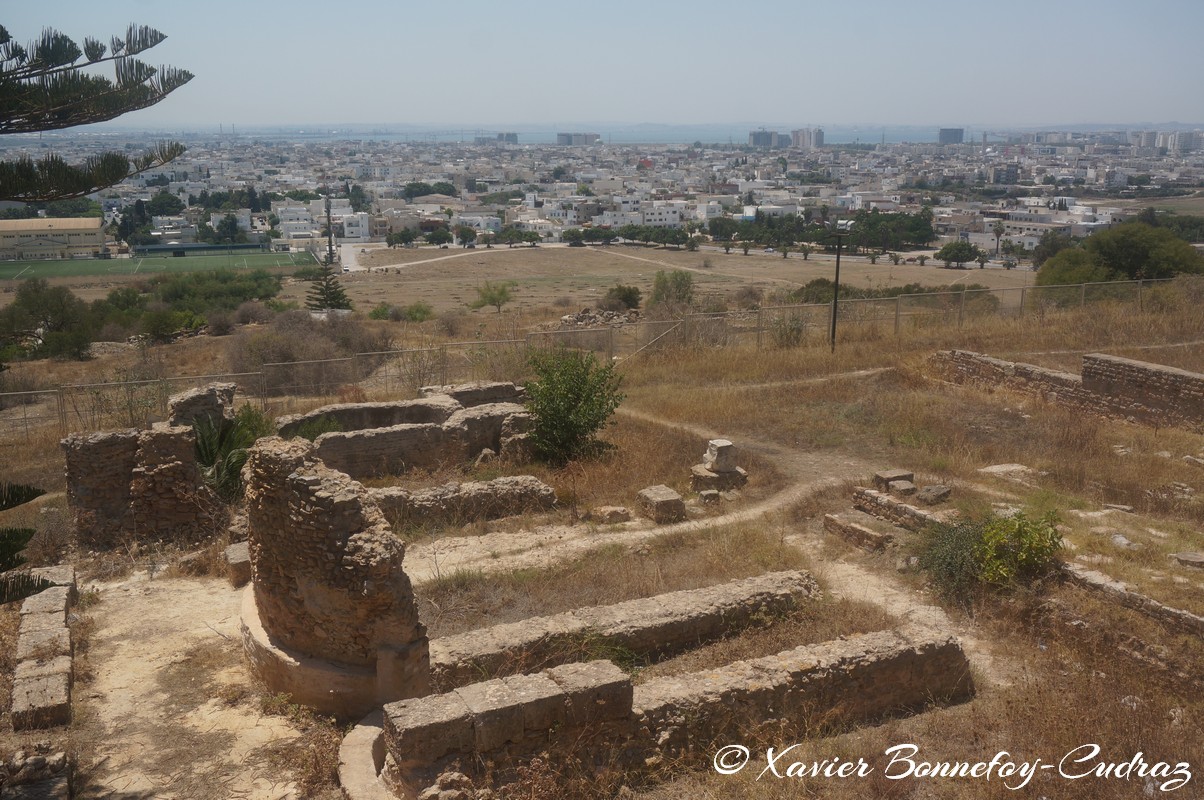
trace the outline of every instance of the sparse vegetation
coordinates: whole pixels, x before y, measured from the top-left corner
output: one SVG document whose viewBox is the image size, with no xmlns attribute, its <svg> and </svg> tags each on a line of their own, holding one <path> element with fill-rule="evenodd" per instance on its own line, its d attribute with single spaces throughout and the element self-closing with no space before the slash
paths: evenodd
<svg viewBox="0 0 1204 800">
<path fill-rule="evenodd" d="M 275 429 L 271 422 L 259 409 L 252 405 L 245 405 L 238 410 L 233 419 L 222 419 L 215 421 L 202 417 L 195 421 L 197 463 L 207 484 L 225 501 L 232 502 L 241 497 L 243 489 L 241 470 L 247 459 L 247 450 L 258 438 L 275 434 Z"/>
<path fill-rule="evenodd" d="M 531 440 L 538 455 L 551 462 L 560 464 L 599 453 L 607 446 L 595 435 L 607 425 L 624 398 L 619 389 L 621 382 L 612 365 L 600 365 L 592 354 L 573 350 L 554 349 L 532 355 L 529 363 L 536 377 L 526 384 L 529 408 L 534 419 Z"/>
</svg>

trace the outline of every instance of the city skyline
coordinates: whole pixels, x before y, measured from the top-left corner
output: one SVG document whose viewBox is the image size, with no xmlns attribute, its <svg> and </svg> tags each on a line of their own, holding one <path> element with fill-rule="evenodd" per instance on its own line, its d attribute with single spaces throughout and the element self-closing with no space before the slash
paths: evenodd
<svg viewBox="0 0 1204 800">
<path fill-rule="evenodd" d="M 950 7 L 935 3 L 900 4 L 866 0 L 853 10 L 812 3 L 767 2 L 745 15 L 712 0 L 651 6 L 622 0 L 592 11 L 547 13 L 546 6 L 522 0 L 504 6 L 467 1 L 454 9 L 375 3 L 331 11 L 309 0 L 275 8 L 218 1 L 199 8 L 125 0 L 101 6 L 70 0 L 47 7 L 15 6 L 0 21 L 18 42 L 26 42 L 50 25 L 77 40 L 118 36 L 129 22 L 152 25 L 170 37 L 146 58 L 190 70 L 197 78 L 157 106 L 125 116 L 118 127 L 145 129 L 343 125 L 504 128 L 520 124 L 570 130 L 582 125 L 862 126 L 999 128 L 1199 125 L 1204 122 L 1204 94 L 1198 89 L 1204 55 L 1193 39 L 1204 20 L 1204 4 L 1175 0 L 1135 8 L 1118 2 L 1070 2 L 1051 6 L 1023 0 L 998 9 Z"/>
</svg>

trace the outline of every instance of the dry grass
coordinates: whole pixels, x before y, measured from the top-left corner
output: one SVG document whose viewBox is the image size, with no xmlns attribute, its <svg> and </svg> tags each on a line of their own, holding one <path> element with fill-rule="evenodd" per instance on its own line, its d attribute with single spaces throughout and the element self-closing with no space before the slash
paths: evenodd
<svg viewBox="0 0 1204 800">
<path fill-rule="evenodd" d="M 703 646 L 671 659 L 640 669 L 636 677 L 637 683 L 661 677 L 704 671 L 724 666 L 735 661 L 752 659 L 770 655 L 805 645 L 823 642 L 846 636 L 893 628 L 898 621 L 879 607 L 861 602 L 825 597 L 805 604 L 779 619 L 766 619 L 763 624 L 718 642 Z"/>
<path fill-rule="evenodd" d="M 549 615 L 585 606 L 606 605 L 678 590 L 697 588 L 772 571 L 806 568 L 802 553 L 782 541 L 787 529 L 780 524 L 753 523 L 727 526 L 700 533 L 665 535 L 631 548 L 616 544 L 593 550 L 578 560 L 546 570 L 524 570 L 503 574 L 460 572 L 415 587 L 420 613 L 432 639 L 497 624 L 520 621 L 529 617 Z"/>
</svg>

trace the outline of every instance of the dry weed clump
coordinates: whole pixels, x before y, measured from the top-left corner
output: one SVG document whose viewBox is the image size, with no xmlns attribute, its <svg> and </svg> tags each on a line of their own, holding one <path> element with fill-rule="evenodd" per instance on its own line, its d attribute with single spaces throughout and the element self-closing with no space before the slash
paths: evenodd
<svg viewBox="0 0 1204 800">
<path fill-rule="evenodd" d="M 606 605 L 677 590 L 697 588 L 772 571 L 807 568 L 801 552 L 783 541 L 784 528 L 750 523 L 726 526 L 702 533 L 664 535 L 631 549 L 622 545 L 611 545 L 592 550 L 578 560 L 542 570 L 523 570 L 500 574 L 458 572 L 415 586 L 421 615 L 432 639 L 487 626 L 554 614 L 586 606 Z"/>
</svg>

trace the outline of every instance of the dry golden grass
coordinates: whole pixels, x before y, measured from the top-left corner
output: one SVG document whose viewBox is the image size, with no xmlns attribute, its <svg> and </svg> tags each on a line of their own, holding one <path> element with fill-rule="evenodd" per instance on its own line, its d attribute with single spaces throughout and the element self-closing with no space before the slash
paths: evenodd
<svg viewBox="0 0 1204 800">
<path fill-rule="evenodd" d="M 779 524 L 745 523 L 693 534 L 667 534 L 634 547 L 610 545 L 592 551 L 575 561 L 544 570 L 523 570 L 502 574 L 459 572 L 415 587 L 423 620 L 432 639 L 477 628 L 551 614 L 587 606 L 605 605 L 672 591 L 702 587 L 772 571 L 807 568 L 802 553 L 782 540 L 787 530 Z"/>
</svg>

